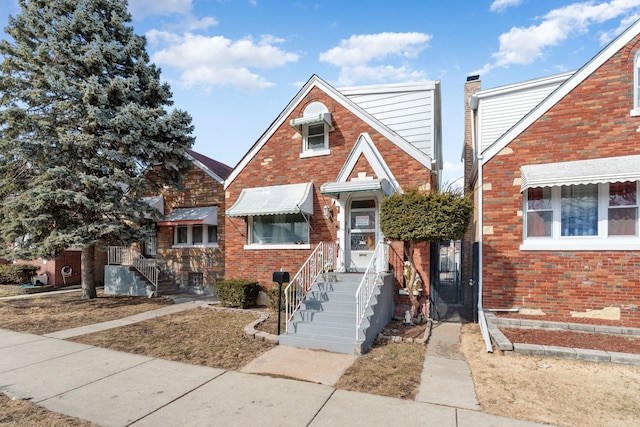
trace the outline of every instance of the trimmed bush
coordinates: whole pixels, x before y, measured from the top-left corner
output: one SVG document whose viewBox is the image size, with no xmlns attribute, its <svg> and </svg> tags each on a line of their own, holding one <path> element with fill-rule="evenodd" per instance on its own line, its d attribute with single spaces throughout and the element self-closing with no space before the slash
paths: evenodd
<svg viewBox="0 0 640 427">
<path fill-rule="evenodd" d="M 0 284 L 23 284 L 30 283 L 31 277 L 41 268 L 37 266 L 25 264 L 6 264 L 4 265 L 0 265 Z"/>
<path fill-rule="evenodd" d="M 228 307 L 240 307 L 245 308 L 255 306 L 258 294 L 261 289 L 257 282 L 253 280 L 239 279 L 228 279 L 216 282 L 215 286 L 217 295 L 222 305 Z"/>
</svg>

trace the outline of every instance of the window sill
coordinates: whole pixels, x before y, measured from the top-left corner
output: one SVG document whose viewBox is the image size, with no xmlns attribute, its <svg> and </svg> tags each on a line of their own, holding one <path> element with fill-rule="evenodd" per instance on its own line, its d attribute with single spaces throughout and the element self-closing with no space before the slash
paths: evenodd
<svg viewBox="0 0 640 427">
<path fill-rule="evenodd" d="M 633 117 L 640 117 L 640 108 L 635 108 L 630 110 L 630 116 Z"/>
<path fill-rule="evenodd" d="M 579 238 L 563 240 L 551 239 L 540 239 L 528 240 L 521 244 L 519 248 L 522 251 L 613 251 L 640 250 L 640 239 L 636 237 L 630 238 L 610 238 L 606 239 L 588 238 Z"/>
<path fill-rule="evenodd" d="M 214 244 L 199 244 L 195 245 L 191 244 L 192 245 L 186 244 L 180 244 L 172 245 L 172 249 L 194 248 L 204 249 L 207 248 L 217 248 L 220 246 L 216 243 Z"/>
<path fill-rule="evenodd" d="M 311 249 L 311 244 L 251 244 L 249 245 L 245 245 L 244 248 L 246 250 L 275 250 L 273 249 L 282 250 L 307 250 Z"/>
<path fill-rule="evenodd" d="M 302 153 L 301 152 L 299 158 L 306 158 L 322 156 L 330 155 L 332 150 L 328 149 L 324 149 L 322 150 L 308 150 Z"/>
</svg>

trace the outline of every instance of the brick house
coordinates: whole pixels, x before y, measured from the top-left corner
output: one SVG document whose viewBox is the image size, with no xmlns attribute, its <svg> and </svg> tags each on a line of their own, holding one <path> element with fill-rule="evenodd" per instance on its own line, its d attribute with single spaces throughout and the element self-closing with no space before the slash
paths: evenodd
<svg viewBox="0 0 640 427">
<path fill-rule="evenodd" d="M 294 275 L 320 242 L 338 242 L 337 269 L 344 271 L 365 271 L 377 244 L 384 239 L 379 226 L 379 209 L 384 197 L 411 186 L 438 187 L 438 173 L 442 167 L 440 111 L 440 82 L 428 82 L 367 86 L 336 89 L 314 74 L 305 84 L 241 160 L 226 181 L 225 257 L 226 277 L 253 279 L 268 287 L 272 286 L 272 272 L 282 269 Z M 415 253 L 423 283 L 429 283 L 429 245 L 421 245 Z M 394 250 L 397 274 L 402 277 L 402 244 L 394 243 Z M 398 300 L 401 312 L 404 301 Z"/>
<path fill-rule="evenodd" d="M 480 290 L 479 308 L 487 310 L 517 309 L 522 313 L 619 319 L 640 318 L 640 246 L 638 200 L 640 175 L 640 22 L 636 22 L 577 71 L 481 91 L 479 78 L 471 76 L 466 83 L 465 182 L 467 191 L 474 193 L 476 210 L 473 229 L 465 240 L 478 242 L 479 269 L 474 278 Z"/>
<path fill-rule="evenodd" d="M 224 252 L 225 248 L 224 219 L 225 200 L 223 187 L 224 181 L 231 171 L 231 167 L 191 150 L 187 150 L 187 157 L 192 163 L 184 173 L 183 189 L 177 190 L 166 186 L 159 194 L 147 197 L 147 201 L 161 213 L 162 217 L 156 221 L 148 219 L 144 226 L 149 230 L 144 242 L 127 249 L 135 253 L 124 258 L 140 256 L 159 270 L 158 294 L 179 292 L 190 293 L 213 293 L 213 287 L 216 281 L 224 277 L 225 267 Z M 130 277 L 133 273 L 109 264 L 105 279 L 105 289 L 107 293 L 119 293 L 141 295 L 146 294 L 144 281 L 137 281 Z M 122 257 L 112 254 L 110 264 L 121 264 Z"/>
</svg>

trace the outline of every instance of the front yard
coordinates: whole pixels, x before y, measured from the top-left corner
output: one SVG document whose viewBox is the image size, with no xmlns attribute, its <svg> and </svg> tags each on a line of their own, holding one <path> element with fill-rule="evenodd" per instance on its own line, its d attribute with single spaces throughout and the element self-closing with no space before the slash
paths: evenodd
<svg viewBox="0 0 640 427">
<path fill-rule="evenodd" d="M 476 324 L 463 325 L 461 348 L 471 369 L 478 397 L 483 411 L 503 416 L 566 426 L 623 426 L 640 424 L 640 369 L 636 367 L 526 356 L 508 356 L 499 352 L 487 354 Z M 239 369 L 254 358 L 270 349 L 272 345 L 246 337 L 242 329 L 257 317 L 248 312 L 230 312 L 199 308 L 118 328 L 77 337 L 73 340 L 103 347 L 189 363 L 228 369 Z M 170 304 L 172 300 L 103 296 L 91 301 L 81 301 L 78 293 L 41 295 L 35 298 L 0 301 L 0 328 L 32 333 L 41 334 L 122 317 Z M 374 346 L 369 353 L 359 358 L 337 383 L 337 388 L 413 400 L 416 394 L 425 354 L 425 345 L 383 341 Z M 33 425 L 23 405 L 29 402 L 9 402 L 0 396 L 0 425 Z M 39 415 L 46 421 L 43 425 L 91 425 L 57 420 L 58 414 Z"/>
</svg>

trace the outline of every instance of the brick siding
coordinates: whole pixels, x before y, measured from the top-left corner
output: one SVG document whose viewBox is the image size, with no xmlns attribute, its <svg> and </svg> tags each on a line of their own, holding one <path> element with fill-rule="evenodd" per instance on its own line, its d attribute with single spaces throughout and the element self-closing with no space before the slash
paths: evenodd
<svg viewBox="0 0 640 427">
<path fill-rule="evenodd" d="M 493 233 L 484 235 L 483 268 L 484 306 L 490 308 L 524 307 L 541 309 L 547 313 L 569 315 L 572 310 L 580 312 L 612 306 L 620 307 L 622 318 L 640 318 L 640 251 L 519 251 L 523 233 L 523 198 L 519 187 L 520 166 L 547 163 L 640 154 L 640 117 L 631 117 L 629 112 L 633 105 L 633 60 L 637 45 L 635 41 L 620 51 L 520 135 L 500 154 L 491 159 L 483 168 L 484 193 L 483 226 L 493 228 Z"/>
</svg>

